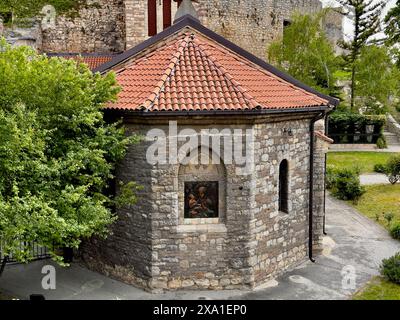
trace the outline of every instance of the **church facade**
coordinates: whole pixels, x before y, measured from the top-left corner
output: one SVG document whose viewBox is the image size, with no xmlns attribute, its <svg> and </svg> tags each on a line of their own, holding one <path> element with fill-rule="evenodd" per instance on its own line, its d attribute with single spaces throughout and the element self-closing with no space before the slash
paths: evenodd
<svg viewBox="0 0 400 320">
<path fill-rule="evenodd" d="M 124 181 L 134 181 L 143 186 L 137 204 L 118 210 L 118 219 L 112 227 L 112 234 L 106 240 L 93 238 L 82 247 L 82 259 L 91 269 L 150 291 L 185 289 L 252 289 L 321 251 L 323 234 L 325 154 L 331 141 L 323 133 L 323 127 L 316 125 L 337 104 L 336 100 L 317 92 L 274 68 L 255 56 L 205 27 L 193 16 L 184 16 L 169 28 L 95 69 L 99 73 L 114 71 L 122 90 L 116 102 L 107 107 L 106 116 L 111 119 L 122 119 L 128 131 L 145 137 L 142 143 L 131 147 L 124 161 L 118 166 L 117 179 Z"/>
</svg>

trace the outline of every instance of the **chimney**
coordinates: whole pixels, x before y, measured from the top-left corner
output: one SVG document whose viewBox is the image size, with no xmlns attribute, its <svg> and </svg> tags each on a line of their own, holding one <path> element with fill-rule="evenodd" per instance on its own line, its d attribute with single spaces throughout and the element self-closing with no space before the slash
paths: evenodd
<svg viewBox="0 0 400 320">
<path fill-rule="evenodd" d="M 183 17 L 187 15 L 190 15 L 196 19 L 199 20 L 199 17 L 197 12 L 193 5 L 192 0 L 183 0 L 179 7 L 174 19 L 174 24 L 180 21 L 182 18 Z"/>
</svg>

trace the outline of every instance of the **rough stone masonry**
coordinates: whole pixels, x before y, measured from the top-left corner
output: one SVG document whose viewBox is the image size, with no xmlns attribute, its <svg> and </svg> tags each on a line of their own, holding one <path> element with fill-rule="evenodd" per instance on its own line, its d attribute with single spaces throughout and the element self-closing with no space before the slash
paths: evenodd
<svg viewBox="0 0 400 320">
<path fill-rule="evenodd" d="M 146 160 L 146 151 L 151 142 L 142 143 L 131 148 L 118 171 L 118 178 L 124 181 L 134 180 L 145 187 L 139 194 L 139 203 L 118 212 L 119 219 L 113 226 L 113 234 L 107 240 L 91 239 L 83 248 L 83 257 L 90 268 L 110 276 L 155 292 L 162 290 L 187 289 L 251 289 L 278 275 L 307 258 L 310 139 L 310 116 L 296 117 L 269 116 L 253 120 L 240 118 L 225 120 L 202 118 L 180 120 L 178 124 L 179 131 L 185 128 L 195 129 L 198 133 L 202 129 L 253 129 L 255 164 L 254 171 L 246 175 L 237 175 L 237 164 L 201 166 L 167 165 L 151 165 Z M 183 181 L 200 180 L 210 180 L 220 182 L 220 217 L 213 220 L 183 219 Z M 316 145 L 317 155 L 313 180 L 321 182 L 315 185 L 314 240 L 314 249 L 319 251 L 322 237 L 324 170 L 324 154 L 328 147 L 320 139 Z M 278 211 L 278 195 L 279 165 L 286 158 L 289 163 L 289 214 Z M 132 119 L 127 124 L 129 131 L 144 135 L 155 126 Z M 168 133 L 168 122 L 159 120 L 156 127 Z M 286 128 L 291 128 L 292 135 L 284 134 Z"/>
<path fill-rule="evenodd" d="M 56 23 L 53 27 L 44 29 L 37 33 L 37 42 L 34 46 L 43 52 L 102 53 L 110 53 L 121 52 L 134 46 L 149 38 L 148 33 L 148 21 L 147 0 L 87 0 L 87 5 L 82 7 L 77 15 L 70 17 L 63 15 L 57 16 Z M 243 48 L 262 58 L 266 58 L 266 52 L 269 44 L 283 35 L 284 25 L 290 22 L 291 17 L 294 12 L 307 13 L 315 13 L 321 10 L 322 6 L 320 0 L 292 0 L 288 1 L 268 0 L 196 0 L 194 4 L 198 12 L 202 24 Z M 342 37 L 342 16 L 335 11 L 330 11 L 324 23 L 329 38 L 339 51 L 335 43 Z M 157 1 L 157 12 L 158 32 L 162 30 L 162 1 Z M 172 18 L 177 10 L 177 3 L 172 1 Z"/>
</svg>

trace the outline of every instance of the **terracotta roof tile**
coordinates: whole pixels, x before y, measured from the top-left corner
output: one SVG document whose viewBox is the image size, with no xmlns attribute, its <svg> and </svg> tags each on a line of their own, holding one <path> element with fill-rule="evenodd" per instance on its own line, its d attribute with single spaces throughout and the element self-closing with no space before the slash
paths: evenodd
<svg viewBox="0 0 400 320">
<path fill-rule="evenodd" d="M 230 110 L 279 109 L 320 106 L 329 104 L 327 100 L 294 85 L 263 69 L 198 32 L 190 32 L 186 31 L 166 40 L 163 44 L 139 58 L 134 57 L 121 69 L 116 69 L 118 83 L 123 87 L 116 102 L 108 108 L 133 110 L 160 111 Z"/>
<path fill-rule="evenodd" d="M 49 53 L 51 54 L 46 54 L 50 57 L 61 57 L 68 60 L 74 60 L 87 64 L 90 69 L 93 70 L 105 63 L 111 61 L 115 55 L 109 54 L 86 54 L 64 53 Z"/>
</svg>

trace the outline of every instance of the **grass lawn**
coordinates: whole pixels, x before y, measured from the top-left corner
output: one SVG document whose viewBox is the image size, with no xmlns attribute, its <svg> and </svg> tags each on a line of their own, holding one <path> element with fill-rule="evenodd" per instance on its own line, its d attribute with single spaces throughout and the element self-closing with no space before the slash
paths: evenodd
<svg viewBox="0 0 400 320">
<path fill-rule="evenodd" d="M 360 212 L 371 219 L 379 223 L 387 229 L 387 224 L 385 219 L 383 217 L 383 213 L 390 213 L 394 214 L 396 220 L 400 220 L 400 183 L 395 185 L 380 185 L 366 186 L 366 192 L 359 201 L 358 204 L 349 203 L 353 206 Z M 376 219 L 377 215 L 379 216 L 379 220 Z"/>
<path fill-rule="evenodd" d="M 367 285 L 353 296 L 353 300 L 400 300 L 400 285 L 390 282 L 381 277 L 374 277 Z"/>
<path fill-rule="evenodd" d="M 396 153 L 374 152 L 329 152 L 327 164 L 329 165 L 333 165 L 340 168 L 351 168 L 358 167 L 362 173 L 373 173 L 375 164 L 386 164 L 387 160 Z"/>
</svg>

